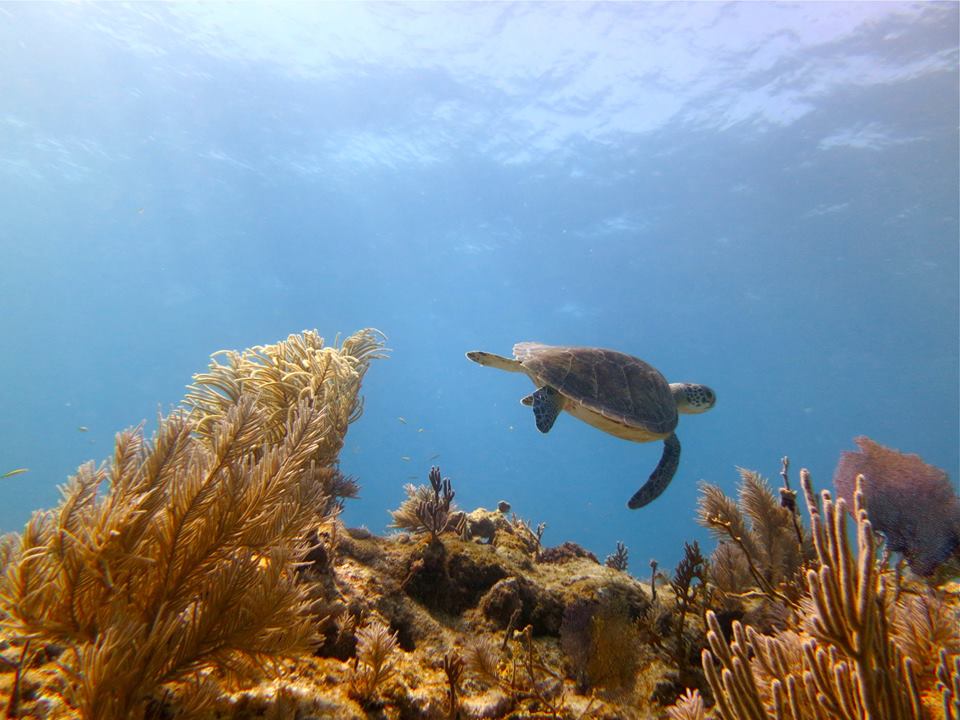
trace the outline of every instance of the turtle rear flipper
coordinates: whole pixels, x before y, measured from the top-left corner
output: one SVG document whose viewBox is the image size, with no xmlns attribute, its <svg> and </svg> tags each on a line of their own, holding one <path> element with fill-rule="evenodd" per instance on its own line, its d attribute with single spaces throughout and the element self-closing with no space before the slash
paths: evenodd
<svg viewBox="0 0 960 720">
<path fill-rule="evenodd" d="M 508 358 L 492 353 L 481 351 L 470 351 L 465 354 L 467 358 L 479 364 L 496 368 L 512 372 L 524 372 L 521 362 L 514 359 Z"/>
<path fill-rule="evenodd" d="M 675 433 L 671 433 L 664 441 L 664 449 L 660 460 L 656 468 L 647 481 L 628 501 L 628 508 L 637 509 L 646 505 L 655 499 L 666 489 L 678 468 L 681 451 L 680 443 Z"/>
<path fill-rule="evenodd" d="M 532 405 L 538 430 L 543 433 L 547 433 L 551 428 L 563 407 L 564 398 L 558 391 L 551 387 L 545 386 L 540 388 L 520 401 L 526 405 Z"/>
</svg>

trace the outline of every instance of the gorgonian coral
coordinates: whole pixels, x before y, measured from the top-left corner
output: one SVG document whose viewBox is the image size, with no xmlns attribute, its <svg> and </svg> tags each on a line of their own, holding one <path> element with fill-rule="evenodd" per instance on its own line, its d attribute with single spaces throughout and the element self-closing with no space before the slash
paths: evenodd
<svg viewBox="0 0 960 720">
<path fill-rule="evenodd" d="M 335 513 L 335 496 L 351 490 L 335 468 L 348 423 L 360 415 L 360 382 L 371 359 L 382 356 L 382 341 L 369 329 L 347 338 L 339 347 L 326 347 L 316 333 L 307 332 L 272 345 L 229 355 L 228 366 L 214 361 L 207 373 L 197 375 L 184 409 L 160 419 L 153 440 L 138 429 L 118 433 L 112 461 L 102 466 L 84 464 L 62 489 L 62 500 L 55 509 L 35 513 L 20 536 L 0 540 L 0 632 L 12 645 L 22 647 L 21 667 L 29 645 L 61 648 L 57 664 L 60 676 L 49 687 L 64 697 L 84 720 L 135 720 L 146 717 L 167 690 L 182 688 L 198 713 L 207 696 L 195 690 L 203 683 L 258 676 L 284 658 L 308 652 L 316 637 L 307 590 L 297 579 L 311 533 Z"/>
<path fill-rule="evenodd" d="M 860 452 L 844 452 L 835 471 L 834 484 L 839 495 L 851 505 L 857 476 L 864 475 L 863 488 L 866 512 L 874 528 L 884 535 L 890 550 L 902 553 L 913 571 L 922 576 L 932 575 L 938 566 L 960 550 L 960 501 L 945 472 L 924 462 L 918 455 L 901 453 L 862 436 L 855 439 L 860 448 Z"/>
</svg>

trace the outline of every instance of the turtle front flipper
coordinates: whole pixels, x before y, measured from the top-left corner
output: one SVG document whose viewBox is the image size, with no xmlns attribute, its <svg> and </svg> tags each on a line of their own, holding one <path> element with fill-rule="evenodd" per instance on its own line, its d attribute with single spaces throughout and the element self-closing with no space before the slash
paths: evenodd
<svg viewBox="0 0 960 720">
<path fill-rule="evenodd" d="M 664 449 L 660 460 L 656 468 L 647 481 L 628 501 L 628 508 L 636 509 L 647 505 L 659 496 L 666 488 L 672 479 L 678 467 L 681 451 L 681 447 L 677 436 L 673 433 L 664 440 Z"/>
<path fill-rule="evenodd" d="M 544 386 L 522 399 L 521 403 L 525 405 L 532 405 L 538 430 L 543 433 L 547 433 L 552 427 L 557 417 L 563 408 L 563 396 L 552 387 Z"/>
</svg>

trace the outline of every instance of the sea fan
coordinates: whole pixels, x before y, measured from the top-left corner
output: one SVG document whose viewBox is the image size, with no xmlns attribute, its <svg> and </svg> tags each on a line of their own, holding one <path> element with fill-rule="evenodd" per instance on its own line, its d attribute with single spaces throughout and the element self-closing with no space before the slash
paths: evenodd
<svg viewBox="0 0 960 720">
<path fill-rule="evenodd" d="M 885 536 L 889 549 L 903 554 L 912 570 L 922 576 L 932 575 L 937 567 L 960 550 L 960 501 L 945 472 L 925 463 L 918 455 L 902 453 L 884 446 L 866 437 L 857 437 L 860 452 L 844 452 L 835 471 L 834 484 L 838 493 L 851 506 L 857 475 L 863 475 L 863 490 L 866 512 L 874 528 Z"/>
</svg>

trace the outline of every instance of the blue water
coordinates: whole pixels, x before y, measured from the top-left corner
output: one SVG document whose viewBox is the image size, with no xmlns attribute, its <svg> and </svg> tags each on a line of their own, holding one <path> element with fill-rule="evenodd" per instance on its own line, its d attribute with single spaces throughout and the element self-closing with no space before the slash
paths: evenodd
<svg viewBox="0 0 960 720">
<path fill-rule="evenodd" d="M 346 522 L 382 532 L 408 481 L 425 482 L 430 464 L 439 463 L 466 509 L 507 499 L 520 516 L 546 525 L 545 544 L 576 540 L 602 557 L 624 540 L 634 572 L 645 575 L 650 557 L 672 566 L 689 538 L 710 542 L 694 520 L 698 480 L 735 490 L 737 465 L 776 477 L 783 454 L 827 488 L 839 455 L 861 433 L 958 474 L 958 5 L 954 3 L 761 4 L 102 5 L 0 4 L 0 471 L 27 466 L 31 472 L 0 481 L 0 530 L 19 530 L 32 510 L 56 503 L 58 486 L 82 461 L 109 458 L 114 432 L 170 409 L 213 351 L 275 341 L 312 327 L 329 338 L 371 325 L 388 334 L 392 357 L 371 366 L 365 385 L 365 414 L 349 431 L 341 465 L 362 484 L 362 498 L 348 503 Z M 566 415 L 544 436 L 519 400 L 533 388 L 525 378 L 474 365 L 462 353 L 473 348 L 505 354 L 520 340 L 612 347 L 645 358 L 669 378 L 711 384 L 720 399 L 712 412 L 680 419 L 681 469 L 664 495 L 647 508 L 630 512 L 624 504 L 656 464 L 662 445 L 618 441 Z"/>
</svg>

